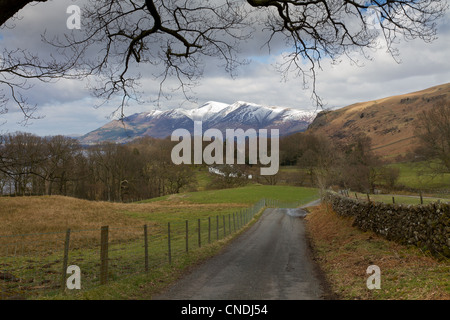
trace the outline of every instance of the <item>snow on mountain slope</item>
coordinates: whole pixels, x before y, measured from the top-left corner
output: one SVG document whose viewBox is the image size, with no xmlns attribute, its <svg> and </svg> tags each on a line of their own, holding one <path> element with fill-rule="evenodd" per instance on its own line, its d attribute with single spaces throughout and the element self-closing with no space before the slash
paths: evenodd
<svg viewBox="0 0 450 320">
<path fill-rule="evenodd" d="M 229 105 L 227 104 L 218 102 L 210 101 L 198 108 L 189 110 L 187 113 L 188 113 L 191 119 L 196 120 L 200 120 L 204 121 L 207 120 L 213 116 L 217 114 L 223 110 L 229 107 Z"/>
<path fill-rule="evenodd" d="M 153 110 L 149 112 L 146 115 L 146 117 L 155 117 L 163 113 L 163 111 L 159 110 Z"/>
<path fill-rule="evenodd" d="M 252 128 L 256 130 L 279 128 L 281 136 L 305 130 L 315 117 L 315 113 L 306 111 L 288 108 L 263 106 L 256 104 L 242 101 L 238 101 L 230 105 L 225 103 L 210 101 L 197 108 L 191 109 L 178 108 L 169 110 L 153 110 L 148 112 L 132 115 L 124 119 L 123 122 L 113 121 L 98 129 L 91 132 L 80 138 L 81 142 L 87 144 L 92 144 L 103 141 L 127 142 L 135 138 L 148 135 L 157 138 L 164 138 L 170 136 L 174 129 L 183 128 L 193 132 L 193 121 L 203 121 L 203 129 L 216 128 L 223 132 L 227 129 L 235 129 L 239 128 L 246 129 Z"/>
</svg>

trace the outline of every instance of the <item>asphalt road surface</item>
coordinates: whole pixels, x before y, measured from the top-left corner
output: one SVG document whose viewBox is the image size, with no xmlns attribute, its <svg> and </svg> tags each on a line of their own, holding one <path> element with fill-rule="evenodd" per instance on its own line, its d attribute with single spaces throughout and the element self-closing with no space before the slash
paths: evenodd
<svg viewBox="0 0 450 320">
<path fill-rule="evenodd" d="M 297 300 L 324 299 L 324 288 L 317 269 L 311 257 L 305 234 L 305 222 L 303 218 L 307 213 L 301 209 L 266 209 L 262 216 L 255 224 L 226 247 L 222 253 L 210 259 L 160 294 L 152 298 L 156 300 Z"/>
</svg>

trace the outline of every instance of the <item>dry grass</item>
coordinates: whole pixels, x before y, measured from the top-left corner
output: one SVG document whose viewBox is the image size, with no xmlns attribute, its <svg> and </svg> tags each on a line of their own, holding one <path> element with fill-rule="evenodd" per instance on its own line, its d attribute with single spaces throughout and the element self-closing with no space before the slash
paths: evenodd
<svg viewBox="0 0 450 320">
<path fill-rule="evenodd" d="M 122 214 L 117 210 L 116 204 L 104 202 L 93 202 L 66 197 L 58 196 L 24 197 L 10 198 L 8 197 L 0 198 L 0 219 L 2 223 L 0 226 L 0 235 L 58 232 L 63 232 L 69 228 L 76 230 L 93 229 L 97 229 L 105 225 L 109 225 L 119 227 L 130 227 L 142 225 L 142 221 L 137 220 Z"/>
<path fill-rule="evenodd" d="M 449 283 L 450 265 L 448 260 L 439 261 L 415 248 L 411 248 L 389 241 L 371 232 L 364 232 L 352 227 L 352 219 L 339 217 L 330 209 L 323 205 L 312 209 L 312 213 L 306 217 L 308 229 L 316 254 L 317 260 L 326 274 L 335 294 L 342 299 L 403 299 L 407 300 L 418 299 L 450 299 L 450 287 Z M 376 265 L 381 268 L 381 290 L 367 290 L 366 281 L 370 275 L 366 274 L 367 266 Z"/>
<path fill-rule="evenodd" d="M 133 228 L 159 221 L 164 214 L 169 220 L 172 213 L 189 214 L 193 212 L 214 212 L 224 207 L 224 204 L 199 204 L 184 202 L 181 198 L 176 200 L 172 199 L 156 202 L 133 204 L 88 201 L 68 197 L 56 196 L 40 196 L 38 197 L 20 197 L 14 198 L 6 197 L 0 198 L 0 235 L 9 235 L 39 233 L 63 232 L 69 228 L 75 230 L 97 229 L 106 225 L 116 228 Z M 228 203 L 225 207 L 239 209 L 246 205 Z"/>
<path fill-rule="evenodd" d="M 110 241 L 117 243 L 143 238 L 143 224 L 148 225 L 150 235 L 160 233 L 166 222 L 174 222 L 200 218 L 231 210 L 236 211 L 246 205 L 229 203 L 225 206 L 221 204 L 198 204 L 185 202 L 182 198 L 177 199 L 173 198 L 156 202 L 129 204 L 90 201 L 60 196 L 40 196 L 36 197 L 18 197 L 14 198 L 6 197 L 0 198 L 0 252 L 4 253 L 19 250 L 23 252 L 39 252 L 48 248 L 58 248 L 63 246 L 65 237 L 64 232 L 68 229 L 72 229 L 71 244 L 74 248 L 85 248 L 98 245 L 101 226 L 110 226 Z"/>
</svg>

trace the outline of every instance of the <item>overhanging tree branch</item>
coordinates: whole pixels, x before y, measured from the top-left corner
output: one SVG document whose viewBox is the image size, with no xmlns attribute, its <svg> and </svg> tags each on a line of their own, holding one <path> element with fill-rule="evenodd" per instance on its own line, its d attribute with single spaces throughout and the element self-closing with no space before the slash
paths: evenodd
<svg viewBox="0 0 450 320">
<path fill-rule="evenodd" d="M 7 0 L 0 0 L 0 26 L 1 26 L 27 5 L 34 2 L 47 2 L 47 0 L 13 0 L 15 1 Z"/>
<path fill-rule="evenodd" d="M 262 22 L 268 39 L 266 43 L 269 48 L 274 37 L 284 37 L 286 44 L 284 59 L 277 67 L 286 79 L 291 73 L 301 78 L 305 88 L 312 83 L 312 95 L 317 105 L 321 105 L 320 95 L 316 91 L 317 72 L 321 67 L 321 62 L 325 57 L 336 61 L 344 55 L 353 61 L 352 54 L 356 52 L 369 59 L 368 50 L 379 47 L 380 36 L 384 39 L 387 49 L 396 60 L 398 55 L 395 45 L 400 37 L 407 40 L 419 38 L 428 43 L 436 37 L 436 23 L 449 7 L 446 0 L 251 0 L 244 1 L 230 0 L 201 1 L 197 0 L 125 0 L 87 0 L 88 4 L 83 9 L 83 35 L 75 34 L 65 35 L 63 39 L 46 39 L 67 59 L 46 64 L 42 61 L 25 59 L 14 61 L 15 52 L 1 61 L 0 76 L 6 75 L 2 81 L 9 82 L 32 78 L 44 81 L 77 75 L 82 78 L 90 76 L 99 79 L 92 89 L 96 96 L 107 100 L 117 96 L 122 97 L 117 110 L 124 116 L 124 107 L 129 99 L 140 100 L 138 92 L 141 66 L 150 65 L 154 68 L 153 77 L 161 82 L 158 97 L 167 97 L 164 87 L 168 79 L 175 78 L 179 84 L 173 90 L 182 90 L 188 100 L 189 90 L 202 76 L 204 59 L 212 57 L 222 60 L 226 71 L 233 75 L 235 69 L 246 61 L 239 58 L 239 44 L 249 39 L 253 33 L 252 26 L 257 21 Z M 31 1 L 12 1 L 0 0 L 0 11 L 5 19 L 9 14 L 1 9 L 7 2 L 15 12 Z M 378 21 L 374 24 L 368 19 L 375 16 Z"/>
</svg>

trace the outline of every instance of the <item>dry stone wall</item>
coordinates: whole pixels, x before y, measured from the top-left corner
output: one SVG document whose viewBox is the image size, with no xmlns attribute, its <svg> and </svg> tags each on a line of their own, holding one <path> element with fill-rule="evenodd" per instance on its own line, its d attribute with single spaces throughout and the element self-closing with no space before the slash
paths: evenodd
<svg viewBox="0 0 450 320">
<path fill-rule="evenodd" d="M 354 218 L 353 225 L 364 231 L 370 230 L 385 237 L 389 240 L 396 241 L 403 244 L 414 245 L 423 249 L 428 250 L 435 255 L 440 256 L 450 257 L 450 205 L 445 203 L 435 203 L 424 205 L 412 205 L 390 204 L 378 202 L 370 202 L 352 199 L 333 193 L 326 193 L 327 200 L 331 205 L 334 211 L 339 215 Z"/>
</svg>

